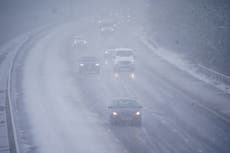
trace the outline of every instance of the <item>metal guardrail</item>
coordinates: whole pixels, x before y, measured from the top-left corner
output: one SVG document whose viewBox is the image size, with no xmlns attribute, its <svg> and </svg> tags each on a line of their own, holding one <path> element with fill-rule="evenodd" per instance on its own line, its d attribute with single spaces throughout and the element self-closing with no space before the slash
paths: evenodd
<svg viewBox="0 0 230 153">
<path fill-rule="evenodd" d="M 18 48 L 12 60 L 11 64 L 9 68 L 7 84 L 6 101 L 6 107 L 7 123 L 8 133 L 9 147 L 10 153 L 20 153 L 17 139 L 18 138 L 17 135 L 15 123 L 14 113 L 12 104 L 11 87 L 11 81 L 13 69 L 17 56 L 19 53 L 20 48 L 21 48 L 25 45 L 29 38 L 28 34 L 24 34 L 26 35 L 26 37 L 22 42 L 22 43 Z"/>
<path fill-rule="evenodd" d="M 139 38 L 141 39 L 140 40 L 146 45 L 150 48 L 157 49 L 159 48 L 157 43 L 151 39 L 148 38 L 144 36 Z"/>
<path fill-rule="evenodd" d="M 198 64 L 196 65 L 197 69 L 197 72 L 199 72 L 205 75 L 206 77 L 219 82 L 223 83 L 227 85 L 230 85 L 230 77 L 221 73 L 215 71 L 202 65 Z"/>
<path fill-rule="evenodd" d="M 230 86 L 230 76 L 225 75 L 219 72 L 217 72 L 200 64 L 191 64 L 192 66 L 196 68 L 196 72 L 200 73 L 204 75 L 206 76 L 204 77 L 210 78 L 210 79 L 215 81 L 219 83 L 222 83 L 226 85 Z M 158 44 L 152 39 L 144 37 L 142 37 L 141 40 L 142 41 L 146 44 L 145 45 L 149 46 L 150 48 L 157 49 L 159 48 Z"/>
<path fill-rule="evenodd" d="M 11 63 L 9 70 L 7 84 L 6 106 L 7 116 L 7 122 L 9 145 L 10 153 L 19 153 L 21 152 L 19 144 L 18 145 L 19 140 L 18 140 L 19 138 L 17 134 L 16 121 L 14 117 L 16 115 L 15 112 L 16 109 L 14 105 L 11 93 L 12 87 L 12 74 L 14 70 L 16 63 L 16 61 L 18 57 L 22 50 L 26 50 L 27 49 L 26 46 L 31 43 L 35 38 L 35 40 L 37 39 L 52 27 L 53 27 L 52 23 L 51 25 L 47 25 L 34 30 L 33 32 L 29 32 L 25 34 L 26 38 L 23 40 L 21 44 L 16 51 Z"/>
<path fill-rule="evenodd" d="M 7 84 L 7 89 L 6 95 L 7 99 L 6 103 L 7 119 L 7 124 L 9 140 L 10 153 L 19 153 L 21 152 L 20 147 L 18 143 L 19 142 L 18 140 L 19 138 L 17 134 L 16 124 L 14 116 L 15 116 L 15 106 L 14 108 L 11 92 L 12 83 L 11 85 L 12 78 L 12 74 L 14 70 L 14 67 L 16 63 L 16 60 L 23 49 L 24 51 L 26 47 L 33 39 L 33 41 L 38 39 L 42 36 L 43 36 L 51 29 L 58 26 L 59 25 L 63 24 L 63 21 L 59 21 L 57 22 L 51 23 L 38 28 L 31 32 L 25 33 L 26 38 L 23 40 L 21 44 L 16 51 L 11 63 L 9 70 Z M 71 20 L 64 20 L 65 21 L 64 23 L 73 21 Z"/>
</svg>

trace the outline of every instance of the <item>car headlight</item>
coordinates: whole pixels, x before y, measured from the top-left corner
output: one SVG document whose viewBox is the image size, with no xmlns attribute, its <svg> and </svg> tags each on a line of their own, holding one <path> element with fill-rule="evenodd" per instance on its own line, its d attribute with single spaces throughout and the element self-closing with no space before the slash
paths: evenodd
<svg viewBox="0 0 230 153">
<path fill-rule="evenodd" d="M 84 64 L 80 64 L 80 66 L 84 66 Z"/>
<path fill-rule="evenodd" d="M 139 111 L 135 113 L 137 116 L 141 115 L 141 113 Z"/>
<path fill-rule="evenodd" d="M 97 63 L 94 65 L 98 66 L 101 64 Z"/>
<path fill-rule="evenodd" d="M 131 73 L 130 76 L 133 80 L 135 78 L 135 74 L 133 73 Z"/>
<path fill-rule="evenodd" d="M 119 76 L 118 72 L 117 74 L 116 72 L 114 75 L 115 78 L 118 78 Z"/>
<path fill-rule="evenodd" d="M 112 112 L 113 116 L 119 115 L 116 113 L 118 112 L 113 112 L 113 114 Z"/>
</svg>

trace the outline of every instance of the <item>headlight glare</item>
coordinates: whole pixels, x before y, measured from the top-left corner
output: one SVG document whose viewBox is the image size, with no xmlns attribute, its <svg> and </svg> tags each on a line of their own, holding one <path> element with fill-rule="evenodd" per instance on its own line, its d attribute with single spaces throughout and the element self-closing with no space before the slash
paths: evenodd
<svg viewBox="0 0 230 153">
<path fill-rule="evenodd" d="M 135 78 L 135 74 L 133 73 L 131 73 L 130 76 L 133 80 Z"/>
<path fill-rule="evenodd" d="M 118 75 L 120 74 L 116 73 L 114 74 L 115 78 L 118 78 L 120 76 Z"/>
<path fill-rule="evenodd" d="M 138 117 L 141 113 L 139 111 L 135 113 Z"/>
</svg>

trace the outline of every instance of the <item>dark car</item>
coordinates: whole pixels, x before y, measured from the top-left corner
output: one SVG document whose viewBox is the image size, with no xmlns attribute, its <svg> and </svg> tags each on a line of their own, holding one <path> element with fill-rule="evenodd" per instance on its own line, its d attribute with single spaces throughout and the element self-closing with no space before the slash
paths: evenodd
<svg viewBox="0 0 230 153">
<path fill-rule="evenodd" d="M 79 49 L 86 49 L 88 45 L 88 42 L 86 40 L 79 36 L 73 36 L 72 48 L 73 47 L 75 47 Z"/>
<path fill-rule="evenodd" d="M 128 99 L 115 99 L 117 100 L 113 100 L 112 104 L 108 107 L 110 111 L 110 121 L 111 125 L 123 125 L 125 124 L 137 126 L 141 126 L 142 119 L 141 110 L 142 106 L 139 104 L 138 104 L 136 100 Z"/>
<path fill-rule="evenodd" d="M 79 61 L 79 73 L 94 73 L 99 74 L 100 72 L 100 62 L 98 58 L 93 56 L 83 56 L 85 57 L 81 57 Z"/>
</svg>

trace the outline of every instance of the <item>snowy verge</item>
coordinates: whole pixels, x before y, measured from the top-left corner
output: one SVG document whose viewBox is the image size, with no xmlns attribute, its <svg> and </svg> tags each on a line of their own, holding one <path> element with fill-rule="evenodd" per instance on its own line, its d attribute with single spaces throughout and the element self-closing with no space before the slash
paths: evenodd
<svg viewBox="0 0 230 153">
<path fill-rule="evenodd" d="M 184 71 L 188 73 L 194 77 L 209 84 L 222 91 L 226 93 L 230 94 L 230 77 L 210 69 L 206 67 L 199 64 L 193 64 L 188 62 L 184 56 L 173 53 L 166 49 L 159 47 L 159 45 L 155 42 L 145 37 L 141 37 L 140 39 L 142 43 L 148 47 L 153 53 L 165 60 L 171 64 Z"/>
<path fill-rule="evenodd" d="M 1 59 L 1 67 L 2 73 L 0 74 L 1 76 L 1 86 L 6 90 L 7 96 L 6 94 L 5 112 L 4 112 L 6 116 L 6 123 L 7 123 L 5 128 L 7 132 L 7 136 L 4 141 L 7 142 L 8 142 L 9 151 L 13 153 L 15 152 L 19 152 L 17 140 L 17 136 L 15 122 L 13 110 L 12 106 L 10 86 L 11 70 L 12 70 L 14 58 L 16 54 L 24 44 L 24 43 L 28 41 L 29 37 L 29 33 L 25 33 L 25 34 L 19 36 L 0 47 L 0 56 L 4 57 L 2 58 Z"/>
<path fill-rule="evenodd" d="M 17 122 L 17 114 L 16 103 L 13 97 L 12 92 L 12 81 L 13 77 L 12 74 L 16 66 L 18 66 L 16 62 L 17 56 L 25 49 L 23 49 L 32 38 L 35 37 L 47 27 L 48 26 L 44 26 L 35 29 L 31 31 L 25 33 L 13 39 L 6 44 L 1 47 L 0 52 L 1 54 L 5 54 L 7 55 L 5 60 L 9 61 L 8 64 L 9 62 L 7 69 L 8 73 L 4 74 L 7 76 L 6 82 L 7 100 L 6 108 L 7 110 L 6 112 L 8 117 L 7 126 L 8 131 L 9 135 L 9 147 L 11 151 L 11 152 L 15 152 L 19 153 L 20 152 L 19 141 L 18 128 L 19 126 Z"/>
</svg>

